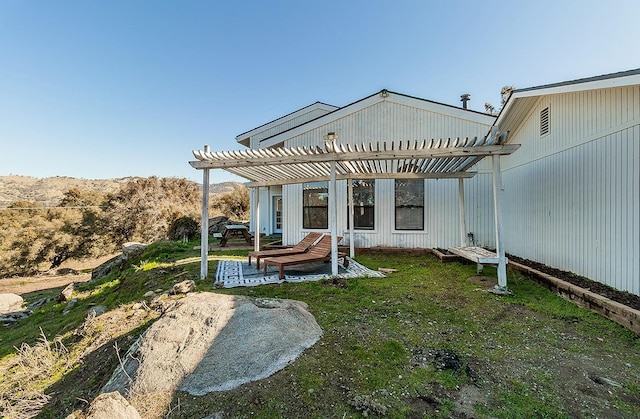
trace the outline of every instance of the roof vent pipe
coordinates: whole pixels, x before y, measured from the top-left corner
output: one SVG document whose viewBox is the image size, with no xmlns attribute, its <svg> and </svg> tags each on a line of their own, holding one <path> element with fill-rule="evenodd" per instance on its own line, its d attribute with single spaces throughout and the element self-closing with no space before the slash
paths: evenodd
<svg viewBox="0 0 640 419">
<path fill-rule="evenodd" d="M 467 102 L 470 100 L 471 96 L 470 94 L 463 94 L 462 93 L 460 101 L 461 100 L 463 104 L 463 109 L 467 109 Z"/>
</svg>

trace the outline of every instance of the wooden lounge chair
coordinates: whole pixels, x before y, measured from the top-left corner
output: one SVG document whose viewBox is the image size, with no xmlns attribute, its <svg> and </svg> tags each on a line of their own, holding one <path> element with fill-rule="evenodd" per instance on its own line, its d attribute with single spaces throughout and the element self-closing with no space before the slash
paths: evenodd
<svg viewBox="0 0 640 419">
<path fill-rule="evenodd" d="M 279 267 L 279 278 L 284 280 L 284 267 L 289 266 L 302 264 L 319 261 L 327 261 L 331 260 L 331 235 L 323 235 L 323 237 L 305 253 L 275 257 L 271 257 L 263 259 L 263 263 L 264 267 L 263 274 L 266 275 L 268 265 L 275 265 Z M 343 258 L 343 264 L 346 268 L 348 265 L 348 261 L 344 255 L 338 255 Z M 342 238 L 343 237 L 338 237 L 338 243 Z"/>
<path fill-rule="evenodd" d="M 248 264 L 251 265 L 252 257 L 255 257 L 256 261 L 256 268 L 260 269 L 260 262 L 261 258 L 270 257 L 292 255 L 306 252 L 309 248 L 314 243 L 322 236 L 322 233 L 316 232 L 310 232 L 307 236 L 294 246 L 285 248 L 249 252 L 248 257 Z"/>
</svg>

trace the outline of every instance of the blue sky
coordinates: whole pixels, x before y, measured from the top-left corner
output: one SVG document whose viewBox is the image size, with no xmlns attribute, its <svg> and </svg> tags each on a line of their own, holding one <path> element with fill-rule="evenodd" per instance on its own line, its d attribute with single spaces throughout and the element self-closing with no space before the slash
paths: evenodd
<svg viewBox="0 0 640 419">
<path fill-rule="evenodd" d="M 582 1 L 373 1 L 180 1 L 0 0 L 0 176 L 13 174 L 37 177 L 66 176 L 93 179 L 138 176 L 185 177 L 199 182 L 202 175 L 187 164 L 193 157 L 190 151 L 210 144 L 212 150 L 241 150 L 235 136 L 316 101 L 342 106 L 384 89 L 458 106 L 461 93 L 471 93 L 470 108 L 484 112 L 485 101 L 499 106 L 501 86 L 512 85 L 521 88 L 632 69 L 640 67 L 640 2 L 636 0 Z M 240 180 L 222 171 L 215 171 L 211 181 Z"/>
</svg>

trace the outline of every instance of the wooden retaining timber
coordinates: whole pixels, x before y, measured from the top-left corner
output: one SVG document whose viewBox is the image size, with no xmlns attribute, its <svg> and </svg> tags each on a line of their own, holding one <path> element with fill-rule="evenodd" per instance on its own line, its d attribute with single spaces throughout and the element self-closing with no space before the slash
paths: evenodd
<svg viewBox="0 0 640 419">
<path fill-rule="evenodd" d="M 566 299 L 621 325 L 639 335 L 640 335 L 640 311 L 619 303 L 601 295 L 585 289 L 527 266 L 510 260 L 509 266 L 514 269 L 530 275 L 530 278 Z"/>
<path fill-rule="evenodd" d="M 461 257 L 455 254 L 441 252 L 439 249 L 433 248 L 435 249 L 431 249 L 431 252 L 440 259 L 441 262 L 446 263 L 456 261 L 460 261 Z"/>
</svg>

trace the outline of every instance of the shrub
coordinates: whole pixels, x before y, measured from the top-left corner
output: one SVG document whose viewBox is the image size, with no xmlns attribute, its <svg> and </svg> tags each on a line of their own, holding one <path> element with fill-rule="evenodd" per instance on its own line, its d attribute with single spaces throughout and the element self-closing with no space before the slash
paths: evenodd
<svg viewBox="0 0 640 419">
<path fill-rule="evenodd" d="M 168 236 L 170 240 L 183 240 L 187 241 L 199 236 L 199 227 L 198 222 L 191 217 L 187 216 L 183 216 L 174 220 L 170 225 L 168 232 Z"/>
</svg>

